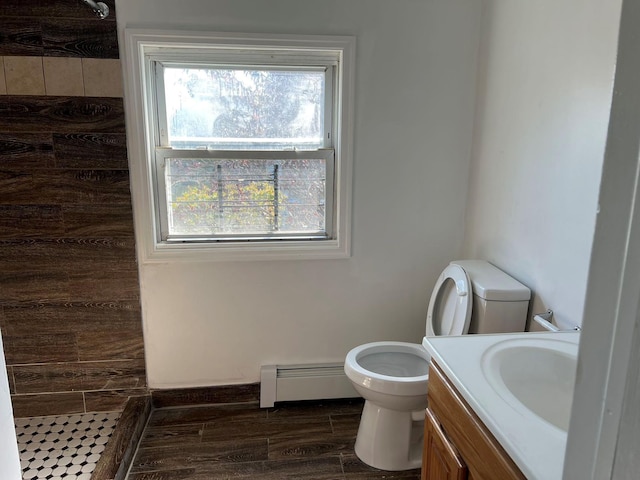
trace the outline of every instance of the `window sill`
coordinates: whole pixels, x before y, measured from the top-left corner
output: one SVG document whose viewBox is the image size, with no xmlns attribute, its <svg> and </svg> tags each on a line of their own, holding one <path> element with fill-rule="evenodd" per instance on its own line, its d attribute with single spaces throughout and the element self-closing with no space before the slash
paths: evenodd
<svg viewBox="0 0 640 480">
<path fill-rule="evenodd" d="M 317 241 L 248 242 L 202 243 L 193 244 L 177 243 L 157 243 L 147 251 L 140 252 L 143 263 L 192 262 L 225 261 L 293 260 L 338 259 L 351 257 L 349 246 L 336 240 L 319 240 Z"/>
</svg>

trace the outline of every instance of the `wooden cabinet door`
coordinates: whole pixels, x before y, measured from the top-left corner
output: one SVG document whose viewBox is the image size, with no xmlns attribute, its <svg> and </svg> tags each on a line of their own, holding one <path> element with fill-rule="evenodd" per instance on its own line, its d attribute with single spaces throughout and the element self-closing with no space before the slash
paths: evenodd
<svg viewBox="0 0 640 480">
<path fill-rule="evenodd" d="M 436 418 L 428 408 L 426 411 L 425 426 L 424 446 L 422 468 L 422 480 L 467 480 L 467 468 L 454 446 L 450 443 Z"/>
<path fill-rule="evenodd" d="M 437 423 L 445 433 L 449 443 L 454 446 L 464 460 L 469 470 L 468 477 L 473 473 L 474 480 L 526 480 L 526 476 L 522 473 L 492 434 L 477 416 L 438 366 L 432 359 L 429 372 L 428 399 L 429 409 Z"/>
</svg>

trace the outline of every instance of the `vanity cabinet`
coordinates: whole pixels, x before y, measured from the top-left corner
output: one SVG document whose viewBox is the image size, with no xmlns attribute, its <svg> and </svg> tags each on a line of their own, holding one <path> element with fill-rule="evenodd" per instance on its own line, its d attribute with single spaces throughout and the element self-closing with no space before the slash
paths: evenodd
<svg viewBox="0 0 640 480">
<path fill-rule="evenodd" d="M 450 382 L 436 363 L 432 359 L 429 369 L 428 396 L 428 407 L 426 411 L 424 445 L 422 471 L 422 480 L 526 480 L 526 478 L 486 427 Z"/>
<path fill-rule="evenodd" d="M 425 441 L 423 454 L 422 471 L 422 480 L 468 480 L 468 475 L 467 468 L 457 450 L 449 441 L 437 420 L 429 409 L 426 410 L 424 442 Z"/>
</svg>

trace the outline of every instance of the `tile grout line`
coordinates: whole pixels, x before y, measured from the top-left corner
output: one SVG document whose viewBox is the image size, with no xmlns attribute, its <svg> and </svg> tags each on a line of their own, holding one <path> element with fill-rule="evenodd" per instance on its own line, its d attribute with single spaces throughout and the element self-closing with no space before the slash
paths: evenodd
<svg viewBox="0 0 640 480">
<path fill-rule="evenodd" d="M 342 452 L 340 452 L 339 457 L 341 469 L 343 479 L 346 479 L 346 475 L 344 467 L 344 456 Z"/>
<path fill-rule="evenodd" d="M 115 358 L 117 359 L 93 360 L 80 360 L 72 362 L 52 362 L 30 363 L 23 363 L 11 364 L 11 366 L 18 367 L 47 366 L 56 365 L 80 364 L 97 363 L 131 362 L 138 361 L 144 358 L 123 358 L 125 359 Z M 94 238 L 100 238 L 98 237 L 91 237 Z"/>
<path fill-rule="evenodd" d="M 49 96 L 48 92 L 47 91 L 47 80 L 45 75 L 44 62 L 44 57 L 40 57 L 40 61 L 42 70 L 42 75 L 44 90 L 44 94 L 45 96 Z"/>
<path fill-rule="evenodd" d="M 17 389 L 15 379 L 15 374 L 14 370 L 13 365 L 10 366 L 11 370 L 11 376 L 13 381 L 13 385 L 14 391 L 13 395 L 17 395 Z"/>
<path fill-rule="evenodd" d="M 83 96 L 87 97 L 86 92 L 85 72 L 85 58 L 80 58 L 81 62 L 81 76 L 82 80 Z"/>
<path fill-rule="evenodd" d="M 5 88 L 3 89 L 5 90 L 3 94 L 3 95 L 7 95 L 8 94 L 7 89 L 6 80 L 6 76 L 5 63 L 4 59 L 6 58 L 5 56 L 1 56 L 2 64 L 2 72 L 0 72 L 2 74 Z"/>
</svg>

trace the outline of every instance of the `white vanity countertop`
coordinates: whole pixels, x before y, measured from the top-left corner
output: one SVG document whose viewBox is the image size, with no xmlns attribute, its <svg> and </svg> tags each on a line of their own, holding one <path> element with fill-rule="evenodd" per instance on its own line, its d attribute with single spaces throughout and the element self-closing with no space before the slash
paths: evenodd
<svg viewBox="0 0 640 480">
<path fill-rule="evenodd" d="M 483 357 L 486 351 L 495 345 L 507 339 L 541 339 L 558 340 L 578 344 L 580 334 L 573 332 L 541 332 L 505 334 L 424 337 L 423 345 L 477 415 L 486 425 L 520 469 L 529 480 L 560 480 L 562 476 L 567 435 L 565 431 L 550 424 L 533 414 L 526 414 L 519 405 L 514 405 L 489 384 L 482 369 Z M 553 402 L 554 398 L 544 399 L 549 402 Z"/>
</svg>

